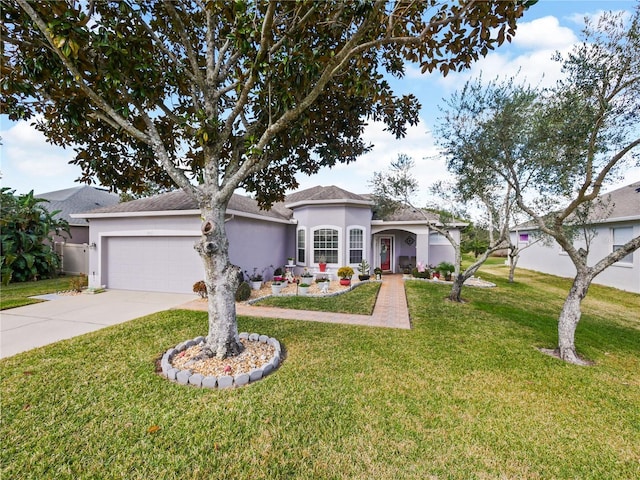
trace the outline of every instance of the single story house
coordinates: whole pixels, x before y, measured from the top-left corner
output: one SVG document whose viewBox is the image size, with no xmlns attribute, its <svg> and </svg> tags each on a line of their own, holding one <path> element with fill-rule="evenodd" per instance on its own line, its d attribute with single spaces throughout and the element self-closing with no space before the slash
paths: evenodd
<svg viewBox="0 0 640 480">
<path fill-rule="evenodd" d="M 106 189 L 85 185 L 35 195 L 36 198 L 42 198 L 49 202 L 43 206 L 50 212 L 59 211 L 54 218 L 66 220 L 69 224 L 70 235 L 54 235 L 54 249 L 61 259 L 61 271 L 70 275 L 88 274 L 89 264 L 89 224 L 86 219 L 71 215 L 103 207 L 109 207 L 120 202 L 119 195 L 111 193 Z"/>
<path fill-rule="evenodd" d="M 600 196 L 602 210 L 607 213 L 596 215 L 589 226 L 594 235 L 589 248 L 588 264 L 592 265 L 633 238 L 640 236 L 640 182 L 636 182 Z M 569 278 L 575 277 L 575 267 L 566 253 L 555 241 L 550 242 L 536 241 L 537 228 L 530 223 L 511 230 L 511 240 L 521 248 L 527 247 L 520 252 L 518 267 Z M 631 292 L 640 293 L 640 250 L 628 255 L 620 261 L 613 264 L 594 279 L 594 283 L 613 287 Z M 576 240 L 575 246 L 584 246 L 584 241 Z"/>
<path fill-rule="evenodd" d="M 340 266 L 351 265 L 357 273 L 357 266 L 363 258 L 370 263 L 372 269 L 378 267 L 387 272 L 397 272 L 420 261 L 428 265 L 454 260 L 454 250 L 446 239 L 431 228 L 438 220 L 434 214 L 405 208 L 386 218 L 377 218 L 374 211 L 374 203 L 369 197 L 356 194 L 334 186 L 318 186 L 291 194 L 268 210 L 261 210 L 255 200 L 235 193 L 227 207 L 225 226 L 229 241 L 230 261 L 249 273 L 265 271 L 265 279 L 269 279 L 275 267 L 285 265 L 290 257 L 294 258 L 295 272 L 298 276 L 305 268 L 316 272 L 322 256 L 326 259 L 329 273 L 334 275 Z M 195 203 L 180 189 L 172 192 L 119 204 L 73 216 L 89 220 L 91 251 L 88 285 L 133 290 L 190 293 L 194 283 L 204 277 L 202 262 L 193 247 L 201 234 L 200 212 Z M 458 226 L 449 231 L 459 239 L 460 232 Z"/>
<path fill-rule="evenodd" d="M 65 220 L 69 223 L 71 238 L 59 237 L 55 239 L 56 241 L 73 243 L 78 244 L 89 243 L 89 223 L 83 218 L 72 217 L 71 214 L 81 213 L 103 207 L 108 207 L 119 203 L 119 196 L 110 192 L 106 189 L 85 185 L 35 195 L 35 197 L 47 200 L 49 202 L 44 206 L 49 212 L 60 211 L 55 217 L 56 218 Z"/>
</svg>

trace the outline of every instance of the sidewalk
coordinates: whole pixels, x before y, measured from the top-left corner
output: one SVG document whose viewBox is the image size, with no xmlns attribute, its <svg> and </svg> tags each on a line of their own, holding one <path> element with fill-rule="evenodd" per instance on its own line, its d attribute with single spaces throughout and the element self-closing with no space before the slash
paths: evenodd
<svg viewBox="0 0 640 480">
<path fill-rule="evenodd" d="M 407 329 L 411 328 L 404 287 L 404 283 L 401 275 L 385 275 L 374 308 L 373 315 L 365 315 L 347 314 L 316 311 L 286 309 L 282 308 L 250 305 L 245 303 L 237 304 L 236 309 L 237 315 L 259 317 L 276 318 L 311 321 L 368 326 Z M 200 300 L 196 300 L 183 305 L 177 308 L 197 310 L 207 310 L 207 302 Z"/>
</svg>

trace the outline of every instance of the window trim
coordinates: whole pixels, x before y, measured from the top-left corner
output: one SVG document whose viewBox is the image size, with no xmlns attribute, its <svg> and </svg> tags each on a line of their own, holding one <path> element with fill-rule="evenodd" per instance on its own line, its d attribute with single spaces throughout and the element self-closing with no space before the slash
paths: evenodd
<svg viewBox="0 0 640 480">
<path fill-rule="evenodd" d="M 343 254 L 342 229 L 341 227 L 334 225 L 315 225 L 311 230 L 311 234 L 309 239 L 310 247 L 309 251 L 311 255 L 308 263 L 309 265 L 318 266 L 318 263 L 315 262 L 315 254 L 316 250 L 315 245 L 315 235 L 316 231 L 326 229 L 333 230 L 337 231 L 338 235 L 337 250 L 337 262 L 327 262 L 327 265 L 339 265 Z"/>
<path fill-rule="evenodd" d="M 615 230 L 626 229 L 630 230 L 630 239 L 634 239 L 634 227 L 631 225 L 623 225 L 625 226 L 611 227 L 610 230 L 610 253 L 616 252 L 616 246 L 620 247 L 625 244 L 615 244 Z M 614 265 L 628 266 L 632 266 L 634 262 L 634 253 L 636 252 L 631 252 L 620 260 L 614 263 Z"/>
<path fill-rule="evenodd" d="M 351 250 L 362 250 L 362 259 L 367 259 L 367 230 L 365 226 L 359 225 L 351 225 L 347 227 L 347 235 L 345 236 L 346 256 L 346 264 L 352 266 L 361 264 L 360 262 L 352 263 L 350 262 L 351 258 Z M 351 243 L 351 232 L 355 230 L 360 230 L 362 233 L 362 244 L 361 248 L 352 248 Z"/>
<path fill-rule="evenodd" d="M 308 265 L 308 255 L 307 257 L 308 249 L 308 244 L 307 227 L 298 227 L 296 230 L 296 236 L 295 240 L 296 244 L 295 248 L 296 254 L 296 264 L 304 266 Z M 303 245 L 301 248 L 299 242 L 299 238 L 300 232 L 303 232 L 304 237 L 303 241 Z M 302 250 L 304 255 L 304 261 L 300 261 L 300 250 Z"/>
</svg>

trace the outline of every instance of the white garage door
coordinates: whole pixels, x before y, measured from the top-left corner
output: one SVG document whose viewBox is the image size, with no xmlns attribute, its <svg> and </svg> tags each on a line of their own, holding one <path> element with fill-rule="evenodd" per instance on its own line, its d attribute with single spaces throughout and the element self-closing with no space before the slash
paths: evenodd
<svg viewBox="0 0 640 480">
<path fill-rule="evenodd" d="M 109 237 L 106 242 L 106 270 L 107 288 L 129 290 L 183 293 L 193 293 L 193 283 L 204 279 L 204 270 L 201 259 L 193 247 L 198 238 L 192 237 Z"/>
</svg>

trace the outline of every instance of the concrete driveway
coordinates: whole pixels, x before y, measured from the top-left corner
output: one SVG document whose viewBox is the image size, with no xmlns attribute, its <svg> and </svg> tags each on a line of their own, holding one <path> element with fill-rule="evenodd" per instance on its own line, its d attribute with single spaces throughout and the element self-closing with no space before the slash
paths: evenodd
<svg viewBox="0 0 640 480">
<path fill-rule="evenodd" d="M 195 298 L 194 294 L 179 294 L 114 290 L 107 291 L 96 295 L 83 294 L 74 296 L 48 296 L 51 300 L 36 304 L 0 311 L 0 358 L 8 357 L 27 350 L 49 344 L 157 312 L 177 307 Z"/>
</svg>

